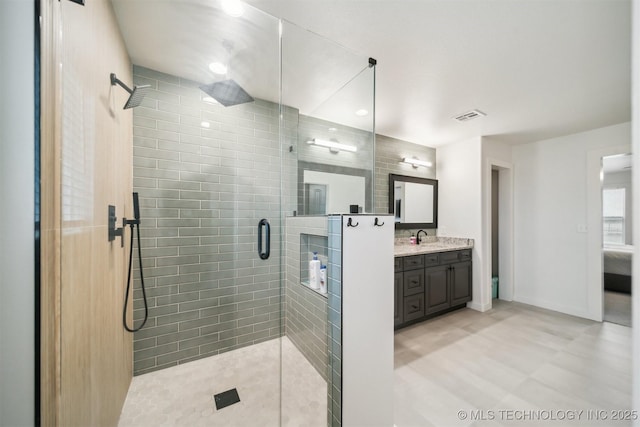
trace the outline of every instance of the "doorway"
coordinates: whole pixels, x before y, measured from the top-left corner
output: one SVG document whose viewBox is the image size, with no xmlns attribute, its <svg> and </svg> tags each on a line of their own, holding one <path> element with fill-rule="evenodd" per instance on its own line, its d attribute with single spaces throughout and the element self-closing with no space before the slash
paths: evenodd
<svg viewBox="0 0 640 427">
<path fill-rule="evenodd" d="M 509 301 L 513 300 L 514 289 L 513 278 L 513 236 L 512 175 L 513 171 L 512 164 L 493 159 L 489 159 L 486 167 L 487 175 L 486 193 L 486 214 L 485 225 L 487 232 L 485 247 L 485 253 L 489 254 L 485 262 L 485 281 L 486 285 L 483 289 L 483 295 L 486 299 L 484 305 L 490 307 L 497 299 Z"/>
<path fill-rule="evenodd" d="M 602 157 L 602 259 L 603 271 L 602 280 L 604 307 L 603 321 L 631 327 L 631 268 L 633 248 L 633 234 L 632 225 L 633 212 L 632 189 L 632 169 L 631 153 Z"/>
</svg>

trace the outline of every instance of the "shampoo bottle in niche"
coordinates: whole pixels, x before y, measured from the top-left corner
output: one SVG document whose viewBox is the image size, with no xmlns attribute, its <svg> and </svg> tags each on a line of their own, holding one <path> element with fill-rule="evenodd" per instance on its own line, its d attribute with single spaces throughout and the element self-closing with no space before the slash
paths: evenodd
<svg viewBox="0 0 640 427">
<path fill-rule="evenodd" d="M 327 266 L 325 265 L 321 265 L 320 270 L 320 292 L 326 295 L 327 291 L 327 274 L 326 276 L 327 270 Z"/>
<path fill-rule="evenodd" d="M 319 260 L 316 251 L 313 254 L 313 259 L 309 263 L 309 284 L 312 289 L 317 290 L 320 288 L 320 270 L 321 264 Z"/>
</svg>

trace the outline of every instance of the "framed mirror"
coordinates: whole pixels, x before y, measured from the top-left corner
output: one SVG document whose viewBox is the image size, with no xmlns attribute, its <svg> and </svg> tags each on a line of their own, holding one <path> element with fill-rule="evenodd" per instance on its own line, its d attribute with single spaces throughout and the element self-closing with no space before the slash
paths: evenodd
<svg viewBox="0 0 640 427">
<path fill-rule="evenodd" d="M 389 213 L 394 214 L 396 229 L 433 229 L 437 227 L 438 180 L 406 176 L 393 174 L 389 174 Z"/>
</svg>

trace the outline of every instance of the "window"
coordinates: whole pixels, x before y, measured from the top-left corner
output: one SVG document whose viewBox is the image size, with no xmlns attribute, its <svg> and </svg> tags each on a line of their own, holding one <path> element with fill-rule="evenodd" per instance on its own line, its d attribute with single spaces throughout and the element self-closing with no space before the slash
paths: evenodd
<svg viewBox="0 0 640 427">
<path fill-rule="evenodd" d="M 612 188 L 603 190 L 603 244 L 625 244 L 625 188 Z"/>
</svg>

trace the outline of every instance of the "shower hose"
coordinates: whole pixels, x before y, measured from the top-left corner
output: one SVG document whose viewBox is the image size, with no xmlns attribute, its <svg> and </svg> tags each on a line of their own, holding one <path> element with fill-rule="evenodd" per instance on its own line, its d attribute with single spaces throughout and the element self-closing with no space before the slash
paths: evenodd
<svg viewBox="0 0 640 427">
<path fill-rule="evenodd" d="M 148 318 L 148 306 L 146 293 L 143 274 L 142 260 L 139 224 L 133 222 L 129 224 L 131 228 L 130 251 L 127 282 L 125 297 L 125 302 L 123 310 L 123 324 L 125 329 L 129 332 L 137 332 L 144 326 Z M 140 325 L 136 328 L 128 326 L 126 317 L 128 304 L 132 273 L 132 263 L 134 248 L 133 249 L 134 237 L 134 225 L 137 232 L 139 268 L 144 305 L 145 312 L 144 319 Z"/>
</svg>

